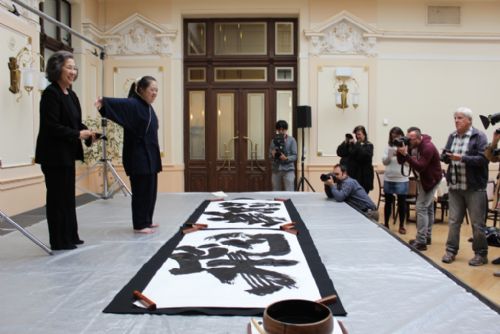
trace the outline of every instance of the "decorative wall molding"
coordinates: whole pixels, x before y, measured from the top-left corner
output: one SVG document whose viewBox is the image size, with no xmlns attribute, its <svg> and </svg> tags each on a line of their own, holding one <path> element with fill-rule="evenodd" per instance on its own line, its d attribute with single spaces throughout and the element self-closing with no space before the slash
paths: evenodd
<svg viewBox="0 0 500 334">
<path fill-rule="evenodd" d="M 105 45 L 105 51 L 107 55 L 172 55 L 172 44 L 177 35 L 177 30 L 169 30 L 137 13 L 135 13 L 106 32 L 101 32 L 96 26 L 91 23 L 82 23 L 83 33 L 98 43 Z"/>
<path fill-rule="evenodd" d="M 374 49 L 376 42 L 376 29 L 346 11 L 343 11 L 310 30 L 304 30 L 305 37 L 310 40 L 311 44 L 310 53 L 314 55 L 356 55 L 373 56 L 376 54 Z"/>
<path fill-rule="evenodd" d="M 466 41 L 483 42 L 500 41 L 500 34 L 486 32 L 482 33 L 458 32 L 416 31 L 393 31 L 378 29 L 346 11 L 343 11 L 321 23 L 309 30 L 305 29 L 304 34 L 311 44 L 309 52 L 314 55 L 350 55 L 373 56 L 377 55 L 375 48 L 377 43 L 381 40 L 389 39 L 410 40 L 419 40 L 430 41 L 434 40 L 451 41 Z"/>
</svg>

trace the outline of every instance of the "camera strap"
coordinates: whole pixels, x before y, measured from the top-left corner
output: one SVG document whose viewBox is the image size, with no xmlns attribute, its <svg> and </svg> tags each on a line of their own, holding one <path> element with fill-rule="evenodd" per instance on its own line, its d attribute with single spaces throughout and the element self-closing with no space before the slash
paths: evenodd
<svg viewBox="0 0 500 334">
<path fill-rule="evenodd" d="M 452 185 L 456 185 L 458 181 L 458 166 L 456 164 L 452 164 L 452 165 L 454 169 L 454 173 L 451 173 L 450 178 L 450 184 Z M 454 181 L 453 180 L 453 175 L 455 176 Z"/>
<path fill-rule="evenodd" d="M 409 177 L 412 171 L 412 169 L 411 165 L 408 165 L 409 169 L 408 174 L 405 174 L 404 171 L 404 167 L 405 163 L 404 163 L 400 165 L 401 167 L 401 175 L 407 177 Z"/>
</svg>

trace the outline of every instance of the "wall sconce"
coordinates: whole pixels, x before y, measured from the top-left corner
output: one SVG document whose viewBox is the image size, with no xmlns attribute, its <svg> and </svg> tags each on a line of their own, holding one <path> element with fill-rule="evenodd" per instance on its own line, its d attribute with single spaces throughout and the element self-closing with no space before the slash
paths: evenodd
<svg viewBox="0 0 500 334">
<path fill-rule="evenodd" d="M 31 44 L 28 44 L 28 46 L 24 46 L 17 54 L 15 57 L 9 57 L 8 65 L 10 74 L 10 84 L 9 91 L 15 94 L 19 94 L 16 100 L 18 103 L 22 95 L 21 85 L 29 95 L 35 86 L 35 80 L 37 80 L 39 85 L 38 87 L 41 91 L 47 86 L 47 82 L 41 79 L 40 72 L 33 68 L 35 57 L 31 49 Z M 41 57 L 41 67 L 43 72 L 43 57 Z"/>
<path fill-rule="evenodd" d="M 354 91 L 350 95 L 350 101 L 355 109 L 359 106 L 359 86 L 352 74 L 352 68 L 340 67 L 336 68 L 335 77 L 336 77 L 335 84 L 335 88 L 337 88 L 337 92 L 335 94 L 335 103 L 337 107 L 343 110 L 347 109 L 349 107 L 348 102 L 348 95 L 349 89 L 346 82 L 352 81 L 354 84 Z"/>
</svg>

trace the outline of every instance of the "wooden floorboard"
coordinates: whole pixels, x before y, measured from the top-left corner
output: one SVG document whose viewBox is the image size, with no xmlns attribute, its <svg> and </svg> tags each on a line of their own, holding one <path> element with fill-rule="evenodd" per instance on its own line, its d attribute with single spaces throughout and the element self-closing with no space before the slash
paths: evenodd
<svg viewBox="0 0 500 334">
<path fill-rule="evenodd" d="M 445 252 L 445 246 L 448 233 L 447 218 L 445 215 L 445 223 L 434 223 L 432 238 L 432 244 L 428 246 L 428 250 L 421 252 L 437 265 L 451 273 L 461 281 L 495 304 L 500 306 L 500 277 L 493 276 L 493 272 L 500 271 L 500 265 L 495 265 L 490 262 L 500 256 L 500 247 L 489 247 L 488 264 L 480 267 L 473 267 L 468 265 L 468 261 L 474 256 L 472 245 L 468 240 L 472 235 L 471 226 L 464 222 L 461 229 L 460 249 L 455 261 L 451 264 L 442 263 L 441 259 Z M 390 229 L 402 239 L 407 242 L 411 239 L 414 239 L 416 234 L 416 227 L 415 222 L 408 222 L 405 226 L 407 230 L 406 235 L 398 234 L 399 222 L 394 226 L 392 219 L 390 225 Z M 383 224 L 383 205 L 381 205 L 379 223 Z M 492 222 L 488 220 L 488 226 L 492 226 Z M 440 217 L 440 211 L 436 212 Z"/>
</svg>

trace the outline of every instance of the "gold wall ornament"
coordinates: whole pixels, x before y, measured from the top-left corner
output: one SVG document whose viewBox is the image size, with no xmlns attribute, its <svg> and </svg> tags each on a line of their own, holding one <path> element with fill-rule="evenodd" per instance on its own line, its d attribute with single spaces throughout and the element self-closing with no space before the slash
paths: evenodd
<svg viewBox="0 0 500 334">
<path fill-rule="evenodd" d="M 16 57 L 9 57 L 9 61 L 8 66 L 10 73 L 10 82 L 9 91 L 13 93 L 13 94 L 17 94 L 20 92 L 20 88 L 21 72 L 18 65 Z"/>
<path fill-rule="evenodd" d="M 339 108 L 343 109 L 343 110 L 349 107 L 349 106 L 347 103 L 347 95 L 349 91 L 349 90 L 346 84 L 345 83 L 341 83 L 343 84 L 340 84 L 338 89 L 337 91 L 341 94 L 337 94 L 336 97 L 336 106 Z"/>
<path fill-rule="evenodd" d="M 33 90 L 34 86 L 35 78 L 38 78 L 38 71 L 32 68 L 35 61 L 35 56 L 31 49 L 31 44 L 28 45 L 21 48 L 15 57 L 9 57 L 8 67 L 10 74 L 10 84 L 9 91 L 16 95 L 19 94 L 16 100 L 18 103 L 22 95 L 21 84 L 28 93 L 28 94 Z"/>
<path fill-rule="evenodd" d="M 359 106 L 359 86 L 356 80 L 353 76 L 353 72 L 351 68 L 345 67 L 340 67 L 335 69 L 335 81 L 334 85 L 337 89 L 337 93 L 335 93 L 335 102 L 336 106 L 344 111 L 345 109 L 349 108 L 348 100 L 348 96 L 350 96 L 350 101 L 352 105 L 355 109 Z M 347 83 L 352 83 L 351 87 L 353 87 L 354 91 L 349 95 L 349 88 Z"/>
</svg>

